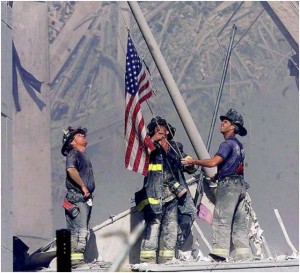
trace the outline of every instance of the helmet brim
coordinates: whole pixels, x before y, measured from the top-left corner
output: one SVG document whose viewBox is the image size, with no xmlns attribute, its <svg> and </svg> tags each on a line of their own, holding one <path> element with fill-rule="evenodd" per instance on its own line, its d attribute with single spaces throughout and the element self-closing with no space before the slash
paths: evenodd
<svg viewBox="0 0 300 273">
<path fill-rule="evenodd" d="M 149 136 L 152 137 L 154 134 L 154 130 L 158 125 L 163 126 L 167 128 L 170 132 L 170 134 L 168 136 L 168 140 L 172 140 L 175 134 L 176 130 L 171 124 L 167 123 L 165 119 L 159 118 L 152 118 L 151 122 L 149 123 L 147 127 Z"/>
<path fill-rule="evenodd" d="M 226 116 L 221 115 L 220 118 L 221 121 L 225 120 L 225 119 L 230 121 L 231 123 L 232 121 L 232 120 Z"/>
<path fill-rule="evenodd" d="M 69 136 L 68 136 L 61 149 L 61 153 L 63 156 L 67 156 L 67 155 L 69 151 L 69 147 L 70 143 L 73 139 L 76 134 L 81 134 L 86 135 L 87 133 L 87 129 L 85 128 L 80 127 L 71 132 Z"/>
<path fill-rule="evenodd" d="M 226 116 L 220 116 L 220 119 L 221 121 L 226 120 L 230 121 L 230 122 L 238 127 L 238 132 L 236 133 L 243 137 L 244 136 L 248 135 L 247 134 L 247 130 L 239 123 L 235 123 L 231 120 L 233 119 L 231 119 Z"/>
<path fill-rule="evenodd" d="M 242 137 L 247 135 L 247 130 L 241 125 L 237 123 L 236 124 L 234 123 L 238 128 L 238 132 L 237 132 L 241 137 L 242 135 Z"/>
</svg>

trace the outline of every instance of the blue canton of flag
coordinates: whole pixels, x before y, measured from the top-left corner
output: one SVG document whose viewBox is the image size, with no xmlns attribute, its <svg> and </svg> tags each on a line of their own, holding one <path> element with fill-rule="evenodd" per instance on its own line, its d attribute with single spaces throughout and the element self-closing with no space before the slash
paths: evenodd
<svg viewBox="0 0 300 273">
<path fill-rule="evenodd" d="M 139 90 L 138 80 L 138 76 L 140 73 L 142 69 L 142 63 L 139 56 L 138 55 L 131 39 L 130 34 L 128 40 L 128 45 L 126 61 L 126 72 L 125 74 L 126 90 L 130 95 L 135 96 L 136 94 Z"/>
</svg>

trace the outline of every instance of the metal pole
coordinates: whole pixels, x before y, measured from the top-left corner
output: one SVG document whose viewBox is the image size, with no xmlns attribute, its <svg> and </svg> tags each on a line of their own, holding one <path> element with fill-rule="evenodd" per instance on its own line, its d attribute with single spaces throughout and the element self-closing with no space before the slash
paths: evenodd
<svg viewBox="0 0 300 273">
<path fill-rule="evenodd" d="M 279 223 L 285 238 L 287 242 L 287 243 L 291 249 L 293 253 L 293 255 L 297 256 L 298 254 L 298 252 L 292 243 L 286 230 L 280 215 L 278 209 L 274 209 L 274 212 L 277 219 Z"/>
<path fill-rule="evenodd" d="M 241 2 L 239 5 L 230 17 L 222 28 L 216 36 L 217 37 L 219 37 L 223 31 L 227 26 L 228 24 L 240 8 L 244 2 Z"/>
<path fill-rule="evenodd" d="M 195 221 L 194 220 L 193 225 L 196 229 L 197 231 L 200 235 L 202 239 L 211 253 L 212 249 L 212 248 L 210 244 L 204 235 L 204 234 L 201 229 L 197 222 Z"/>
<path fill-rule="evenodd" d="M 206 147 L 208 151 L 210 150 L 211 142 L 215 125 L 217 113 L 218 113 L 219 106 L 224 85 L 228 67 L 229 61 L 231 54 L 233 42 L 236 30 L 236 26 L 234 24 L 232 28 L 232 33 L 230 37 L 230 41 L 226 55 L 220 85 L 214 111 L 209 133 Z M 202 197 L 201 188 L 202 184 L 201 181 L 203 181 L 203 174 L 201 173 L 196 193 L 195 195 L 194 202 L 196 205 L 200 203 Z M 214 199 L 210 198 L 211 202 Z"/>
<path fill-rule="evenodd" d="M 120 268 L 123 262 L 130 250 L 137 241 L 141 235 L 145 228 L 145 226 L 143 222 L 142 222 L 138 224 L 128 237 L 123 234 L 125 237 L 123 238 L 127 241 L 123 248 L 120 250 L 119 254 L 109 269 L 109 272 L 116 272 L 120 271 Z M 109 236 L 109 234 L 106 235 Z"/>
<path fill-rule="evenodd" d="M 228 68 L 228 66 L 231 54 L 233 42 L 234 41 L 235 33 L 237 28 L 234 24 L 232 27 L 232 32 L 230 38 L 230 42 L 228 48 L 224 65 L 222 74 L 221 81 L 219 89 L 216 103 L 210 129 L 208 138 L 207 145 L 206 146 L 208 151 L 210 150 L 211 142 L 213 134 L 213 131 L 215 126 L 216 118 L 218 111 L 222 93 Z"/>
<path fill-rule="evenodd" d="M 128 4 L 144 38 L 152 57 L 155 62 L 159 72 L 167 89 L 184 127 L 194 149 L 199 159 L 206 159 L 210 158 L 210 156 L 201 137 L 195 124 L 186 105 L 174 80 L 171 73 L 159 48 L 145 19 L 143 15 L 137 2 L 135 1 L 127 1 Z M 216 168 L 203 168 L 205 172 L 208 176 L 213 176 L 216 172 Z"/>
</svg>

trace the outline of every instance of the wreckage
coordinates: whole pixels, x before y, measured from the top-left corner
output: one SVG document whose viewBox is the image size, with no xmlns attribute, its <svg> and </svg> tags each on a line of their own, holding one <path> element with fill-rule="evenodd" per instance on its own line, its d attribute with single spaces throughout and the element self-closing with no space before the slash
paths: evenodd
<svg viewBox="0 0 300 273">
<path fill-rule="evenodd" d="M 229 261 L 217 263 L 204 256 L 199 245 L 191 244 L 186 247 L 187 251 L 180 253 L 179 258 L 174 264 L 168 265 L 159 264 L 157 265 L 139 264 L 139 254 L 141 239 L 140 237 L 144 228 L 142 214 L 133 207 L 92 228 L 90 237 L 85 254 L 86 265 L 73 271 L 104 271 L 113 272 L 120 271 L 124 272 L 133 271 L 170 272 L 199 271 L 235 271 L 239 272 L 246 271 L 254 271 L 273 272 L 274 270 L 289 271 L 293 272 L 299 268 L 299 254 L 295 247 L 289 242 L 292 251 L 292 255 L 280 255 L 273 257 L 264 237 L 263 232 L 251 204 L 249 193 L 247 198 L 248 218 L 250 228 L 249 235 L 249 239 L 255 247 L 253 252 L 255 259 L 252 261 Z M 57 271 L 56 241 L 55 239 L 29 256 L 25 254 L 29 248 L 24 248 L 24 254 L 28 257 L 20 262 L 20 266 L 15 271 L 37 270 L 48 271 Z M 193 229 L 193 233 L 199 232 L 208 249 L 212 248 L 196 222 L 194 222 Z M 195 177 L 188 181 L 189 186 L 192 194 L 195 194 L 197 186 L 198 179 Z M 284 235 L 288 237 L 283 226 Z M 104 261 L 114 261 L 111 263 Z"/>
<path fill-rule="evenodd" d="M 292 251 L 291 255 L 281 255 L 273 256 L 263 235 L 263 231 L 251 204 L 251 199 L 248 194 L 249 230 L 249 238 L 254 246 L 253 252 L 257 257 L 257 261 L 245 262 L 234 262 L 230 261 L 216 264 L 206 259 L 202 249 L 205 245 L 209 251 L 210 246 L 197 222 L 194 223 L 193 236 L 199 235 L 204 243 L 204 245 L 193 242 L 187 247 L 187 251 L 181 254 L 180 259 L 174 265 L 139 265 L 139 256 L 140 236 L 143 230 L 143 220 L 141 215 L 134 206 L 123 212 L 111 217 L 101 224 L 93 227 L 85 256 L 90 265 L 80 270 L 87 271 L 192 271 L 217 270 L 240 271 L 246 270 L 261 271 L 271 271 L 279 267 L 284 271 L 293 271 L 299 267 L 298 252 L 290 241 L 279 214 L 276 210 L 276 216 L 286 239 Z M 101 20 L 99 14 L 92 25 L 88 30 L 87 39 L 78 42 L 83 48 L 76 48 L 77 54 L 72 56 L 60 71 L 51 72 L 56 76 L 52 76 L 51 83 L 53 90 L 63 90 L 54 94 L 54 98 L 63 95 L 54 102 L 52 116 L 54 120 L 64 116 L 60 113 L 65 113 L 69 111 L 63 104 L 61 100 L 68 84 L 69 79 L 73 79 L 71 74 L 75 69 L 76 65 L 80 66 L 80 54 L 85 54 L 92 40 L 88 40 L 92 34 L 97 35 L 97 26 Z M 14 252 L 16 261 L 14 271 L 36 270 L 51 271 L 56 271 L 56 239 L 52 240 L 29 256 L 28 247 L 15 236 L 14 241 L 16 245 Z M 207 158 L 209 154 L 196 128 L 174 81 L 171 75 L 161 75 L 164 79 L 167 88 L 196 153 L 199 158 Z M 202 194 L 202 203 L 207 208 L 213 209 L 213 204 L 206 195 L 203 188 L 197 187 L 202 184 L 203 177 L 199 175 L 189 179 L 190 189 L 194 196 Z M 148 47 L 152 50 L 153 58 L 157 58 L 156 64 L 164 59 L 158 47 L 155 47 L 156 41 L 150 38 Z M 131 9 L 140 25 L 140 29 L 144 27 L 143 14 L 137 13 L 138 7 L 136 3 L 128 2 Z M 160 74 L 170 74 L 167 67 L 160 67 Z M 294 70 L 297 65 L 295 60 L 290 62 Z M 71 105 L 71 111 L 76 111 L 76 106 Z M 17 253 L 16 249 L 22 249 L 21 253 Z M 106 63 L 113 60 L 105 59 Z M 148 30 L 146 36 L 152 33 Z M 60 82 L 56 85 L 57 81 L 63 78 Z M 103 261 L 112 261 L 107 264 Z M 210 175 L 209 169 L 206 174 Z"/>
</svg>

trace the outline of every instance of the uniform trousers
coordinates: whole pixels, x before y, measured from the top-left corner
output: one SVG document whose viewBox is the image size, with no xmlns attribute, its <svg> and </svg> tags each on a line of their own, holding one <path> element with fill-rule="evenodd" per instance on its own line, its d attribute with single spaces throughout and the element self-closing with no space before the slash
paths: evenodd
<svg viewBox="0 0 300 273">
<path fill-rule="evenodd" d="M 160 214 L 150 214 L 145 212 L 145 217 L 146 227 L 143 238 L 141 247 L 140 258 L 140 262 L 153 263 L 166 263 L 171 260 L 175 255 L 175 250 L 177 239 L 178 217 L 178 211 L 177 200 L 173 200 L 163 205 L 163 212 Z"/>
<path fill-rule="evenodd" d="M 84 199 L 81 193 L 78 193 L 72 190 L 69 190 L 66 197 L 69 201 L 75 204 L 79 210 L 78 216 L 74 217 L 66 211 L 65 212 L 67 227 L 71 234 L 71 260 L 72 266 L 79 264 L 84 262 L 84 253 L 89 235 L 89 224 L 92 210 L 92 206 L 88 205 L 86 201 L 83 201 Z"/>
<path fill-rule="evenodd" d="M 246 192 L 245 183 L 242 176 L 234 176 L 230 177 L 227 177 L 219 181 L 216 193 L 216 200 L 212 226 L 213 233 L 212 234 L 213 239 L 212 254 L 225 258 L 228 258 L 232 252 L 236 260 L 243 260 L 248 259 L 252 256 L 248 236 L 248 230 L 246 221 L 245 192 Z"/>
</svg>

